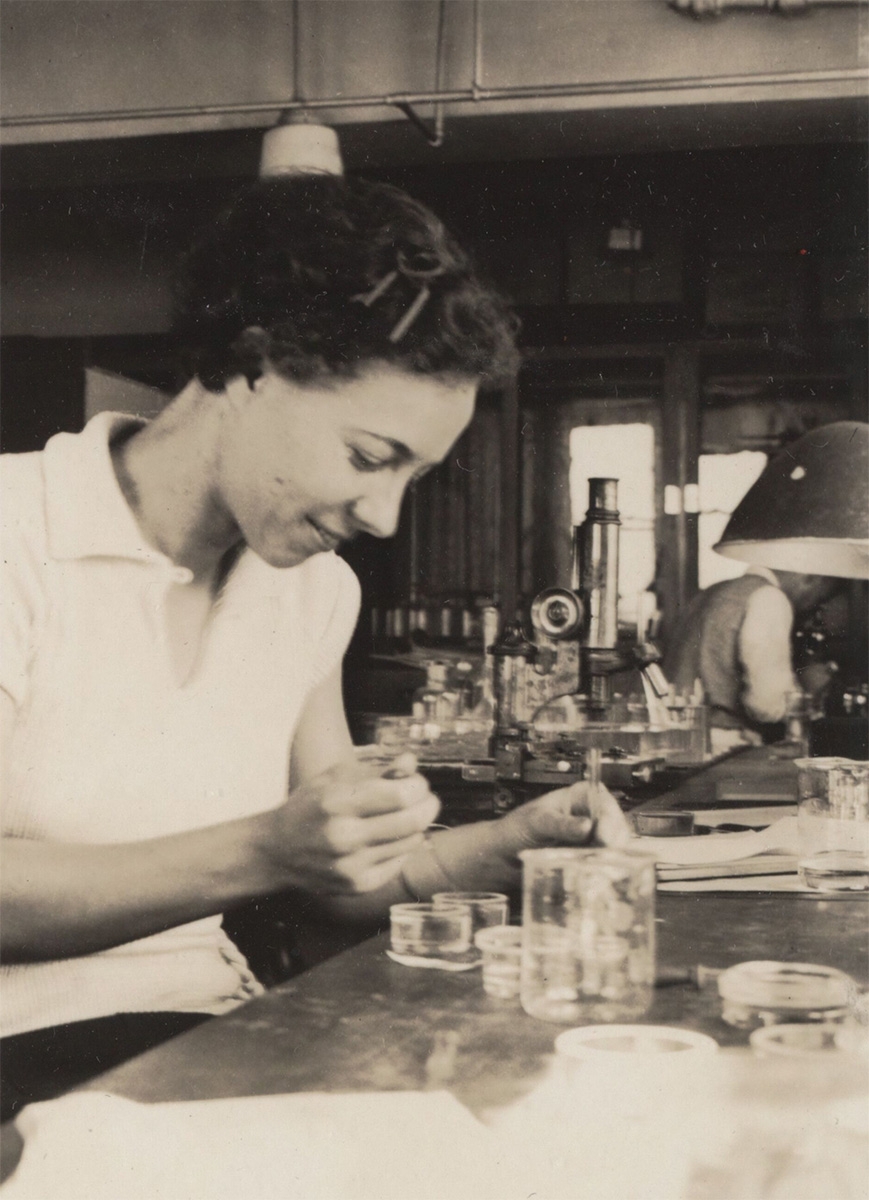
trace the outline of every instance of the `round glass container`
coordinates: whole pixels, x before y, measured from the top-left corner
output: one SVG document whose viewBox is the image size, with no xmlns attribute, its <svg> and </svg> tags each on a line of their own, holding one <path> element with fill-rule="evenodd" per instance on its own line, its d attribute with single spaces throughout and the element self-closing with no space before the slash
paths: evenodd
<svg viewBox="0 0 869 1200">
<path fill-rule="evenodd" d="M 856 991 L 856 986 L 850 976 L 833 968 L 807 963 L 788 963 L 761 960 L 742 963 L 723 971 L 718 978 L 718 987 L 722 1002 L 722 1016 L 725 1022 L 737 1028 L 754 1029 L 769 1025 L 811 1022 L 843 1022 L 848 1015 L 850 1002 Z"/>
</svg>

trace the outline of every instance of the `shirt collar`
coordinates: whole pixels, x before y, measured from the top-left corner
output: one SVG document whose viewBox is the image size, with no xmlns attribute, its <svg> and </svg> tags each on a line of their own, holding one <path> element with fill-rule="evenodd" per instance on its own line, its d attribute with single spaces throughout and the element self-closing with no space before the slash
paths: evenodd
<svg viewBox="0 0 869 1200">
<path fill-rule="evenodd" d="M 772 570 L 764 566 L 752 565 L 746 569 L 745 574 L 758 576 L 762 578 L 771 585 L 779 588 L 780 584 L 778 578 Z"/>
<path fill-rule="evenodd" d="M 66 559 L 100 556 L 128 558 L 148 562 L 170 563 L 169 559 L 147 542 L 120 488 L 111 459 L 110 441 L 120 430 L 131 425 L 141 428 L 146 422 L 123 414 L 104 412 L 92 418 L 80 434 L 59 433 L 47 442 L 44 452 L 46 515 L 49 550 L 55 558 Z"/>
</svg>

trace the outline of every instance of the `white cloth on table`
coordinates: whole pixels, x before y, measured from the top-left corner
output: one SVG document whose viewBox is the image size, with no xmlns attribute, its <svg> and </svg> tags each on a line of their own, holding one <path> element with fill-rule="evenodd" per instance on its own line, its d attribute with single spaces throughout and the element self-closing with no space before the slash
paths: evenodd
<svg viewBox="0 0 869 1200">
<path fill-rule="evenodd" d="M 108 1095 L 82 1094 L 28 1107 L 16 1123 L 26 1139 L 22 1161 L 0 1193 L 5 1200 L 120 1200 L 327 1200 L 526 1200 L 531 1188 L 505 1165 L 489 1131 L 447 1092 L 388 1092 L 348 1094 L 301 1094 L 146 1105 Z"/>
</svg>

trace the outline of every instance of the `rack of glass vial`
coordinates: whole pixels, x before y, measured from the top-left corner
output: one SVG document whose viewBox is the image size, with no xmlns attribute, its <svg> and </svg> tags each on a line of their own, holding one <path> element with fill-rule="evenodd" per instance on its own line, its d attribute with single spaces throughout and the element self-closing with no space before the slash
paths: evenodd
<svg viewBox="0 0 869 1200">
<path fill-rule="evenodd" d="M 372 646 L 378 651 L 386 653 L 400 653 L 416 647 L 449 646 L 455 648 L 461 647 L 481 651 L 484 645 L 487 610 L 494 611 L 497 632 L 497 605 L 491 596 L 473 594 L 410 599 L 386 606 L 375 605 L 370 611 L 369 629 Z"/>
</svg>

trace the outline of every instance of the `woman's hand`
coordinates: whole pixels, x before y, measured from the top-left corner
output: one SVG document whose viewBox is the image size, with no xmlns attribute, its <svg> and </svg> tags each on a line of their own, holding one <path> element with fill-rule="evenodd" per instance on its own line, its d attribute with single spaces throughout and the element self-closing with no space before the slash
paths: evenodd
<svg viewBox="0 0 869 1200">
<path fill-rule="evenodd" d="M 428 837 L 423 848 L 408 855 L 402 870 L 406 895 L 425 900 L 437 891 L 458 890 L 492 891 L 513 890 L 521 885 L 521 865 L 517 856 L 522 850 L 553 846 L 603 845 L 624 847 L 631 838 L 631 831 L 613 796 L 604 788 L 582 783 L 554 791 L 518 807 L 498 820 L 484 821 L 440 831 Z M 399 897 L 392 897 L 382 896 L 384 905 Z"/>
<path fill-rule="evenodd" d="M 502 851 L 514 856 L 523 850 L 547 846 L 602 845 L 618 847 L 626 845 L 631 836 L 629 824 L 611 793 L 601 785 L 596 786 L 581 781 L 569 787 L 550 792 L 513 810 L 500 820 Z"/>
<path fill-rule="evenodd" d="M 382 758 L 361 753 L 343 760 L 292 791 L 285 804 L 273 811 L 262 850 L 286 881 L 284 886 L 334 894 L 352 894 L 373 891 L 389 881 L 400 868 L 402 858 L 421 843 L 423 832 L 436 817 L 441 805 L 417 770 L 415 756 L 407 753 L 386 764 Z"/>
<path fill-rule="evenodd" d="M 219 912 L 250 899 L 296 886 L 320 894 L 354 896 L 391 883 L 404 856 L 422 841 L 422 832 L 436 816 L 440 805 L 418 773 L 412 754 L 389 763 L 396 778 L 384 778 L 384 762 L 353 758 L 340 762 L 292 791 L 281 807 L 221 824 L 140 842 L 88 845 L 4 838 L 2 951 L 7 962 L 38 961 L 96 952 Z"/>
</svg>

